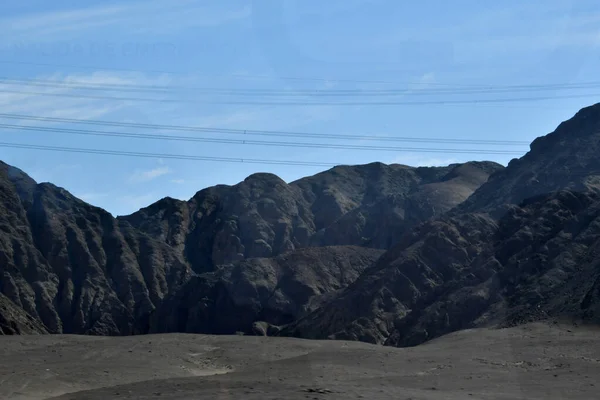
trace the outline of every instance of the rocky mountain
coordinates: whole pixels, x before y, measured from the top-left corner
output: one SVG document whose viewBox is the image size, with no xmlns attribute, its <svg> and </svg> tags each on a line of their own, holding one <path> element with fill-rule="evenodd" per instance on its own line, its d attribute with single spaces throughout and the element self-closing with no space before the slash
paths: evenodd
<svg viewBox="0 0 600 400">
<path fill-rule="evenodd" d="M 498 222 L 482 214 L 469 214 L 433 221 L 422 225 L 378 261 L 377 267 L 364 273 L 357 282 L 331 301 L 286 329 L 302 337 L 332 337 L 403 346 L 414 345 L 456 330 L 481 326 L 508 326 L 549 318 L 566 318 L 599 323 L 600 313 L 600 197 L 597 193 L 561 191 L 529 199 L 518 206 L 513 206 Z"/>
<path fill-rule="evenodd" d="M 125 222 L 115 220 L 108 212 L 85 203 L 62 189 L 47 183 L 37 184 L 22 171 L 2 163 L 0 167 L 0 291 L 3 295 L 2 304 L 3 325 L 11 326 L 13 331 L 23 331 L 21 321 L 28 316 L 35 320 L 40 331 L 118 335 L 148 332 L 150 316 L 165 294 L 188 279 L 191 273 L 188 266 L 170 247 L 135 230 Z M 17 306 L 22 312 L 15 311 Z"/>
<path fill-rule="evenodd" d="M 232 334 L 239 331 L 251 334 L 257 330 L 263 334 L 295 320 L 318 307 L 323 301 L 356 280 L 361 273 L 381 256 L 384 250 L 345 246 L 301 249 L 272 258 L 256 258 L 221 267 L 217 271 L 196 276 L 189 280 L 186 285 L 164 301 L 156 317 L 155 332 L 189 332 L 217 334 Z"/>
<path fill-rule="evenodd" d="M 174 330 L 217 332 L 252 329 L 252 322 L 240 318 L 235 326 L 214 316 L 222 309 L 240 312 L 252 302 L 252 319 L 265 319 L 265 323 L 287 323 L 311 309 L 329 293 L 339 290 L 350 283 L 381 254 L 380 250 L 343 246 L 314 249 L 310 246 L 359 244 L 384 248 L 411 226 L 426 218 L 446 211 L 465 199 L 493 172 L 501 168 L 495 163 L 470 163 L 439 168 L 414 168 L 398 165 L 373 164 L 353 167 L 341 167 L 289 184 L 271 174 L 254 174 L 236 186 L 217 186 L 200 191 L 188 202 L 166 198 L 130 216 L 115 219 L 108 212 L 79 200 L 63 189 L 47 183 L 38 184 L 20 170 L 2 163 L 0 167 L 0 295 L 0 325 L 3 333 L 36 332 L 122 335 Z M 206 295 L 212 303 L 212 309 L 204 316 L 197 315 L 198 304 Z M 272 297 L 264 298 L 264 293 L 272 293 Z"/>
<path fill-rule="evenodd" d="M 580 110 L 572 119 L 561 124 L 556 131 L 533 142 L 530 151 L 521 159 L 512 161 L 507 168 L 496 173 L 467 200 L 449 213 L 415 227 L 384 255 L 354 283 L 314 311 L 284 329 L 284 334 L 313 338 L 342 338 L 394 345 L 414 345 L 455 330 L 480 326 L 501 326 L 548 318 L 565 318 L 600 323 L 599 275 L 600 217 L 598 182 L 600 162 L 597 156 L 600 143 L 600 104 Z"/>
<path fill-rule="evenodd" d="M 376 163 L 359 166 L 341 166 L 288 184 L 271 174 L 255 174 L 236 185 L 205 188 L 188 201 L 164 199 L 132 215 L 115 219 L 105 211 L 80 201 L 61 188 L 35 182 L 18 169 L 0 163 L 0 332 L 8 334 L 58 332 L 118 335 L 157 332 L 242 333 L 359 340 L 397 346 L 412 346 L 455 330 L 484 326 L 508 326 L 541 319 L 573 319 L 589 323 L 600 323 L 600 150 L 600 104 L 583 109 L 548 135 L 534 141 L 528 154 L 503 168 L 493 163 L 474 162 L 435 168 L 420 168 Z"/>
<path fill-rule="evenodd" d="M 288 184 L 273 174 L 254 174 L 235 186 L 221 185 L 202 190 L 187 202 L 166 198 L 130 216 L 119 218 L 146 234 L 169 245 L 199 273 L 213 270 L 217 266 L 251 258 L 276 256 L 296 249 L 328 245 L 351 245 L 387 249 L 410 227 L 431 217 L 442 214 L 464 201 L 493 173 L 503 168 L 499 164 L 488 162 L 472 162 L 433 168 L 414 168 L 401 165 L 387 165 L 379 163 L 356 166 L 340 166 L 319 174 Z"/>
<path fill-rule="evenodd" d="M 600 131 L 600 107 L 595 105 L 581 110 L 572 118 L 560 124 L 554 132 L 536 139 L 531 143 L 529 152 L 521 158 L 512 160 L 506 169 L 499 171 L 467 200 L 457 208 L 457 212 L 490 211 L 496 210 L 496 216 L 505 213 L 504 204 L 517 204 L 524 199 L 565 189 L 577 191 L 600 191 L 600 159 L 597 155 L 600 145 L 598 138 Z"/>
<path fill-rule="evenodd" d="M 43 334 L 48 333 L 47 329 L 37 320 L 31 316 L 4 295 L 0 293 L 0 335 L 31 334 Z"/>
</svg>

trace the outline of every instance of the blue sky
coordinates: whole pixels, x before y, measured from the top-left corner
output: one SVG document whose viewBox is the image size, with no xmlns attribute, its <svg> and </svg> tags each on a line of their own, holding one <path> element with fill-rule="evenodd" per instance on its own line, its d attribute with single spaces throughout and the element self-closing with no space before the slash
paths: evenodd
<svg viewBox="0 0 600 400">
<path fill-rule="evenodd" d="M 529 141 L 550 131 L 582 107 L 597 102 L 598 89 L 548 90 L 540 95 L 564 97 L 534 102 L 408 105 L 283 105 L 211 104 L 211 97 L 192 91 L 177 92 L 181 87 L 301 91 L 407 89 L 406 95 L 397 100 L 441 100 L 449 96 L 419 97 L 418 91 L 447 87 L 563 84 L 596 81 L 600 67 L 600 4 L 592 0 L 549 0 L 538 4 L 510 0 L 492 3 L 471 0 L 404 2 L 393 0 L 233 0 L 224 2 L 192 0 L 102 1 L 41 1 L 2 2 L 0 6 L 0 78 L 120 85 L 168 86 L 174 90 L 168 95 L 179 102 L 152 102 L 78 97 L 79 92 L 67 86 L 52 88 L 0 83 L 0 113 L 156 124 L 171 124 L 218 128 L 309 132 L 314 133 Z M 324 167 L 222 163 L 64 153 L 0 148 L 0 159 L 24 170 L 37 180 L 53 182 L 89 202 L 118 215 L 130 213 L 165 196 L 187 199 L 200 189 L 217 183 L 234 184 L 253 172 L 272 172 L 289 181 L 321 171 Z M 3 129 L 1 141 L 5 142 L 157 153 L 356 164 L 377 161 L 415 165 L 439 165 L 470 160 L 494 160 L 506 165 L 511 155 L 434 153 L 287 148 L 94 137 Z M 541 93 L 471 94 L 451 97 L 470 100 L 535 96 Z M 466 145 L 409 143 L 404 146 L 487 149 L 503 147 Z M 31 121 L 0 120 L 3 124 L 33 125 Z M 525 152 L 528 146 L 505 148 Z M 137 96 L 111 92 L 108 96 Z M 316 99 L 300 97 L 306 104 Z M 563 98 L 571 94 L 589 97 Z M 169 135 L 182 132 L 151 132 Z M 224 137 L 215 133 L 204 136 Z"/>
</svg>

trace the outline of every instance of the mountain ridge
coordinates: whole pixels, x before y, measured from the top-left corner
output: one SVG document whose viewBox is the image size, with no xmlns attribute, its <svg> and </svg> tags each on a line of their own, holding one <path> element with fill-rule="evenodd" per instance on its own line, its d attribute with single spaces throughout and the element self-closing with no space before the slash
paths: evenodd
<svg viewBox="0 0 600 400">
<path fill-rule="evenodd" d="M 21 170 L 2 163 L 0 169 L 0 291 L 3 295 L 4 332 L 82 333 L 108 335 L 127 335 L 165 330 L 157 316 L 164 308 L 164 302 L 186 287 L 195 275 L 213 273 L 219 280 L 224 270 L 239 268 L 250 259 L 276 257 L 281 254 L 296 254 L 299 260 L 312 260 L 310 236 L 318 229 L 334 222 L 347 211 L 359 207 L 364 199 L 379 201 L 399 187 L 402 196 L 410 196 L 420 182 L 434 182 L 457 166 L 418 170 L 404 166 L 371 165 L 339 168 L 324 172 L 291 185 L 272 174 L 253 174 L 237 185 L 220 185 L 201 190 L 187 202 L 165 198 L 127 217 L 114 218 L 103 209 L 90 205 L 51 183 L 37 183 Z M 355 245 L 356 235 L 347 240 L 340 238 L 340 245 L 319 258 L 329 260 L 327 264 L 320 264 L 325 271 L 339 269 L 345 254 L 361 254 L 359 266 L 347 261 L 343 266 L 353 278 L 377 258 L 381 251 L 365 249 L 358 252 L 342 245 Z M 288 291 L 288 302 L 309 303 L 326 292 L 340 289 L 341 282 L 317 289 L 308 276 L 295 278 L 312 293 L 308 299 Z M 463 197 L 475 188 L 469 176 L 479 168 L 474 183 L 487 178 L 487 171 L 501 168 L 495 163 L 482 163 L 457 175 L 465 177 Z M 401 218 L 396 227 L 401 233 L 409 227 Z M 269 268 L 270 261 L 257 264 L 262 268 Z M 273 311 L 272 322 L 278 322 L 277 311 Z M 31 325 L 28 314 L 36 323 Z M 195 328 L 210 331 L 210 327 Z M 331 181 L 340 181 L 337 187 Z"/>
<path fill-rule="evenodd" d="M 216 265 L 239 261 L 246 258 L 276 256 L 284 252 L 306 247 L 329 245 L 358 245 L 385 249 L 409 227 L 423 220 L 447 211 L 465 199 L 494 172 L 502 168 L 499 164 L 488 162 L 470 162 L 442 167 L 423 167 L 417 168 L 396 164 L 389 165 L 378 163 L 355 166 L 340 166 L 287 184 L 274 174 L 255 173 L 236 185 L 220 185 L 200 190 L 188 202 L 163 199 L 128 216 L 117 217 L 154 237 L 180 249 L 197 272 L 212 270 Z M 218 243 L 218 249 L 200 254 L 186 255 L 186 248 L 191 241 L 195 247 L 199 241 L 205 249 L 214 247 L 214 240 Z M 387 207 L 389 212 L 369 225 L 366 220 L 379 207 Z M 379 236 L 373 238 L 381 222 L 391 226 Z M 202 233 L 218 230 L 217 235 L 206 238 Z M 351 239 L 346 236 L 350 228 L 353 232 Z M 455 173 L 449 179 L 443 180 L 449 173 Z"/>
<path fill-rule="evenodd" d="M 259 334 L 354 340 L 397 346 L 413 346 L 459 329 L 487 326 L 510 326 L 538 320 L 570 318 L 600 324 L 600 141 L 600 103 L 581 110 L 552 133 L 533 142 L 529 153 L 504 168 L 492 162 L 472 162 L 441 167 L 420 168 L 374 163 L 358 166 L 340 166 L 288 184 L 273 174 L 255 173 L 236 185 L 220 185 L 200 190 L 188 201 L 164 198 L 129 216 L 113 218 L 107 211 L 89 205 L 52 184 L 37 184 L 20 170 L 0 163 L 0 323 L 2 333 L 38 332 L 119 335 L 172 331 Z"/>
<path fill-rule="evenodd" d="M 600 227 L 595 224 L 600 214 L 597 204 L 598 189 L 595 183 L 600 164 L 596 156 L 600 141 L 600 103 L 579 112 L 546 138 L 537 139 L 529 153 L 494 174 L 465 201 L 447 214 L 416 226 L 382 256 L 374 268 L 368 270 L 351 285 L 317 310 L 290 325 L 282 333 L 301 337 L 353 339 L 392 345 L 416 345 L 454 330 L 492 325 L 503 325 L 549 318 L 577 318 L 600 324 L 597 309 L 599 300 L 594 286 L 589 289 L 584 300 L 575 298 L 567 288 L 572 288 L 576 294 L 589 285 L 582 275 L 597 283 L 595 265 Z M 552 168 L 559 167 L 555 179 L 530 179 L 534 177 L 552 176 Z M 593 230 L 580 232 L 582 218 Z M 563 302 L 570 304 L 570 308 L 561 308 L 557 304 Z M 545 283 L 536 287 L 535 279 Z M 531 265 L 530 269 L 521 270 L 524 265 Z M 578 262 L 583 263 L 579 271 L 576 267 Z M 569 142 L 571 135 L 578 139 Z"/>
</svg>

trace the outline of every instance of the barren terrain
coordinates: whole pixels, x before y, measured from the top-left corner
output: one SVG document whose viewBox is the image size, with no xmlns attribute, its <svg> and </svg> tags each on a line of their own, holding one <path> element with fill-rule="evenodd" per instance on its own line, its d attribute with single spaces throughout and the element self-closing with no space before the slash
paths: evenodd
<svg viewBox="0 0 600 400">
<path fill-rule="evenodd" d="M 588 399 L 596 399 L 600 375 L 600 332 L 592 328 L 537 323 L 503 330 L 480 329 L 460 331 L 416 347 L 397 348 L 342 341 L 311 341 L 292 338 L 174 334 L 115 337 L 52 335 L 12 336 L 0 337 L 0 398 L 20 400 L 55 399 L 356 399 Z"/>
</svg>

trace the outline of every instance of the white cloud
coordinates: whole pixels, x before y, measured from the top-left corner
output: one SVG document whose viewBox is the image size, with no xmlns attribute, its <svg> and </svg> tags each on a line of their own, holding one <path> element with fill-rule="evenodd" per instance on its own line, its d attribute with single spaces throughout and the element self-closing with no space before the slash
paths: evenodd
<svg viewBox="0 0 600 400">
<path fill-rule="evenodd" d="M 367 5 L 372 7 L 377 5 L 377 3 L 381 3 L 385 0 L 329 0 L 326 2 L 302 2 L 298 1 L 290 2 L 286 2 L 285 6 L 289 6 L 288 12 L 292 15 L 298 18 L 305 18 L 308 16 L 318 15 L 321 17 L 339 17 L 339 14 L 345 12 L 358 9 Z"/>
<path fill-rule="evenodd" d="M 119 211 L 127 213 L 134 212 L 144 207 L 148 206 L 160 198 L 154 193 L 146 193 L 148 194 L 134 195 L 130 195 L 122 196 L 118 199 L 119 207 Z"/>
<path fill-rule="evenodd" d="M 167 166 L 157 167 L 152 169 L 146 170 L 138 170 L 133 173 L 129 178 L 129 182 L 134 183 L 139 183 L 148 182 L 158 178 L 165 175 L 172 173 L 172 170 Z"/>
<path fill-rule="evenodd" d="M 79 199 L 80 199 L 86 202 L 90 203 L 107 197 L 108 195 L 109 194 L 105 193 L 87 192 L 89 193 L 75 194 Z"/>
<path fill-rule="evenodd" d="M 459 162 L 459 160 L 452 158 L 425 158 L 427 159 L 422 159 L 413 164 L 417 167 L 434 166 L 447 166 L 451 164 L 454 164 Z"/>
<path fill-rule="evenodd" d="M 130 85 L 164 86 L 172 82 L 172 77 L 166 74 L 150 77 L 141 72 L 121 73 L 102 71 L 98 71 L 88 74 L 72 74 L 62 77 L 59 75 L 55 75 L 49 79 L 62 79 L 65 84 L 74 85 L 78 84 L 83 85 L 99 86 L 106 85 L 121 85 L 125 86 Z"/>
<path fill-rule="evenodd" d="M 419 154 L 407 154 L 395 158 L 389 163 L 396 164 L 401 164 L 415 167 L 436 166 L 447 166 L 451 164 L 462 162 L 464 162 L 456 158 L 446 157 L 432 157 L 427 155 Z"/>
<path fill-rule="evenodd" d="M 0 83 L 0 105 L 2 113 L 23 114 L 38 116 L 83 119 L 96 119 L 102 116 L 130 107 L 134 108 L 134 104 L 130 101 L 124 100 L 104 99 L 100 97 L 122 97 L 122 93 L 101 92 L 78 89 L 77 84 L 95 85 L 98 87 L 104 85 L 165 85 L 169 83 L 171 78 L 164 76 L 151 77 L 145 74 L 94 72 L 90 74 L 80 74 L 39 76 L 32 79 L 39 82 L 28 81 L 7 83 Z M 28 120 L 28 126 L 34 123 Z"/>
<path fill-rule="evenodd" d="M 335 81 L 325 80 L 323 83 L 323 88 L 326 89 L 331 89 L 337 86 L 337 83 Z"/>
<path fill-rule="evenodd" d="M 573 4 L 560 0 L 553 3 L 549 1 L 542 7 L 535 3 L 529 2 L 524 2 L 508 6 L 498 2 L 496 7 L 486 7 L 485 11 L 474 14 L 466 14 L 463 20 L 450 28 L 445 27 L 441 29 L 427 30 L 426 34 L 432 34 L 436 35 L 441 33 L 466 35 L 476 39 L 485 35 L 498 36 L 512 33 L 519 34 L 525 31 L 532 33 L 545 33 L 554 32 L 557 36 L 565 33 L 564 29 L 570 29 L 574 31 L 587 28 L 597 28 L 597 24 L 600 20 L 600 13 L 585 11 L 586 12 L 577 11 Z M 536 36 L 529 39 L 535 40 Z"/>
<path fill-rule="evenodd" d="M 517 34 L 485 38 L 485 35 L 478 35 L 478 39 L 471 39 L 462 41 L 455 46 L 455 55 L 458 60 L 469 60 L 475 57 L 499 57 L 517 53 L 528 53 L 532 51 L 541 52 L 548 52 L 562 48 L 569 48 L 582 47 L 591 49 L 600 46 L 600 30 L 592 30 L 577 32 L 562 32 L 552 30 L 548 32 L 541 32 L 537 34 Z"/>
<path fill-rule="evenodd" d="M 194 118 L 182 119 L 186 124 L 203 127 L 234 128 L 242 128 L 247 127 L 252 123 L 263 120 L 266 117 L 271 115 L 268 107 L 260 107 L 262 108 L 252 110 L 242 108 L 226 113 L 217 113 L 210 115 L 195 117 Z"/>
<path fill-rule="evenodd" d="M 422 75 L 417 79 L 412 82 L 408 85 L 408 90 L 416 91 L 430 88 L 436 81 L 435 72 L 427 72 Z"/>
<path fill-rule="evenodd" d="M 66 175 L 70 174 L 74 171 L 81 169 L 81 165 L 77 164 L 58 164 L 56 165 L 38 169 L 33 169 L 27 172 L 36 182 L 54 182 L 61 179 Z"/>
<path fill-rule="evenodd" d="M 600 19 L 600 13 L 576 13 L 568 3 L 557 4 L 553 6 L 541 8 L 533 4 L 522 3 L 522 5 L 492 10 L 458 24 L 444 33 L 438 32 L 442 35 L 449 35 L 456 38 L 455 52 L 457 57 L 474 53 L 478 56 L 497 53 L 501 54 L 509 52 L 532 51 L 547 51 L 561 47 L 600 46 L 600 31 L 597 24 Z"/>
<path fill-rule="evenodd" d="M 171 183 L 180 184 L 184 184 L 186 181 L 183 179 L 174 179 L 170 181 Z"/>
<path fill-rule="evenodd" d="M 419 44 L 422 48 L 434 50 L 430 56 L 439 58 L 442 52 L 453 58 L 446 61 L 467 65 L 470 60 L 479 60 L 483 57 L 495 58 L 517 53 L 549 51 L 561 47 L 587 47 L 600 45 L 600 31 L 598 27 L 600 13 L 576 11 L 575 1 L 546 1 L 543 8 L 534 2 L 523 2 L 507 6 L 504 2 L 497 2 L 493 7 L 462 13 L 459 18 L 447 24 L 430 24 L 423 30 L 421 24 L 399 24 L 377 37 L 367 37 L 368 42 L 378 46 L 386 46 L 395 48 Z M 446 7 L 454 7 L 449 1 Z"/>
<path fill-rule="evenodd" d="M 107 7 L 99 7 L 83 9 L 32 14 L 15 17 L 5 17 L 0 20 L 0 30 L 5 31 L 9 31 L 16 35 L 20 33 L 35 31 L 49 33 L 62 30 L 67 29 L 75 22 L 81 24 L 102 21 L 100 22 L 105 23 L 115 16 L 122 14 L 128 8 L 121 6 L 111 6 Z"/>
<path fill-rule="evenodd" d="M 282 108 L 269 106 L 262 107 L 242 107 L 236 110 L 224 113 L 215 113 L 211 115 L 199 116 L 188 118 L 184 116 L 178 118 L 181 124 L 203 127 L 224 128 L 256 130 L 267 130 L 271 131 L 282 130 L 290 130 L 302 125 L 317 121 L 326 121 L 334 119 L 339 116 L 339 110 L 334 106 L 298 106 Z"/>
<path fill-rule="evenodd" d="M 200 27 L 214 27 L 236 21 L 245 19 L 251 16 L 252 12 L 251 7 L 235 8 L 218 10 L 210 7 L 196 6 L 187 9 L 183 8 L 168 10 L 163 10 L 161 15 L 154 14 L 148 15 L 144 21 L 139 21 L 134 31 L 137 34 L 145 34 L 149 33 L 158 34 L 169 34 L 189 28 Z M 147 22 L 150 17 L 150 23 Z"/>
<path fill-rule="evenodd" d="M 169 34 L 193 27 L 212 27 L 249 17 L 252 11 L 250 7 L 235 8 L 231 7 L 207 6 L 205 2 L 194 0 L 167 1 L 161 0 L 151 0 L 149 1 L 128 2 L 117 6 L 101 6 L 50 12 L 20 15 L 0 18 L 0 43 L 7 45 L 21 43 L 46 43 L 61 39 L 80 38 L 82 34 L 100 29 L 115 28 L 124 30 L 131 34 Z"/>
</svg>

